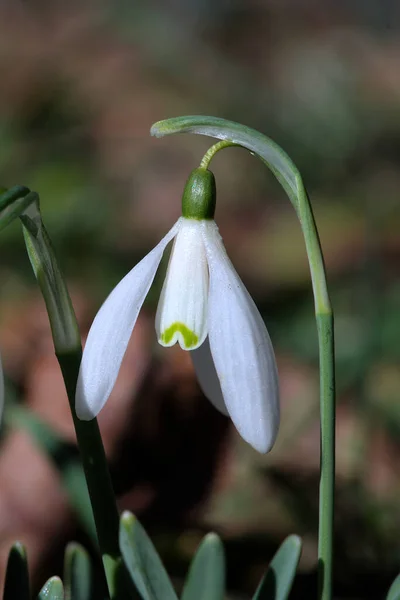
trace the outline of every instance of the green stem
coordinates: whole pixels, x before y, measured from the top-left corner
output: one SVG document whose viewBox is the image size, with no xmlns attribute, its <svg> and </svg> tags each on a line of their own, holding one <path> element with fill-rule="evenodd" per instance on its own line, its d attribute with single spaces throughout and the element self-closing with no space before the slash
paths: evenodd
<svg viewBox="0 0 400 600">
<path fill-rule="evenodd" d="M 259 157 L 275 175 L 285 190 L 295 209 L 303 232 L 312 281 L 318 337 L 320 370 L 320 421 L 321 439 L 318 560 L 319 564 L 319 600 L 332 600 L 333 540 L 335 471 L 335 386 L 333 314 L 328 293 L 325 269 L 321 247 L 312 211 L 311 205 L 298 170 L 287 154 L 274 142 L 266 136 L 255 130 L 238 123 L 214 117 L 204 116 L 184 116 L 158 122 L 152 126 L 151 133 L 157 137 L 178 133 L 193 133 L 210 136 L 222 140 L 221 145 L 217 144 L 210 150 L 212 158 L 218 150 L 229 145 L 240 145 Z"/>
<path fill-rule="evenodd" d="M 119 516 L 102 440 L 96 419 L 89 421 L 82 421 L 77 418 L 75 410 L 75 393 L 82 353 L 80 336 L 75 314 L 65 282 L 61 272 L 49 237 L 42 221 L 38 203 L 30 205 L 21 217 L 26 245 L 29 257 L 47 307 L 56 354 L 61 368 L 67 392 L 88 489 L 95 522 L 99 545 L 104 567 L 110 598 L 116 600 L 125 588 L 119 579 L 124 578 L 124 569 L 119 548 Z M 124 599 L 129 598 L 130 594 L 124 593 Z"/>
<path fill-rule="evenodd" d="M 335 468 L 335 390 L 334 353 L 334 336 L 333 317 L 332 313 L 316 314 L 318 333 L 320 364 L 320 385 L 321 389 L 320 406 L 321 452 L 320 481 L 319 508 L 319 537 L 318 541 L 319 577 L 319 593 L 318 597 L 322 600 L 330 600 L 332 596 L 333 546 L 334 524 Z"/>
<path fill-rule="evenodd" d="M 75 411 L 75 392 L 82 352 L 80 348 L 75 351 L 64 353 L 56 353 L 60 365 L 67 392 L 78 444 L 95 521 L 97 534 L 108 586 L 111 598 L 115 597 L 115 584 L 121 560 L 120 556 L 118 536 L 119 528 L 119 516 L 103 444 L 96 418 L 88 422 L 79 420 Z"/>
<path fill-rule="evenodd" d="M 323 600 L 331 600 L 332 594 L 334 505 L 335 479 L 335 380 L 334 357 L 334 335 L 333 314 L 328 293 L 324 261 L 320 242 L 310 201 L 300 177 L 296 174 L 297 196 L 294 205 L 302 227 L 312 282 L 314 298 L 319 351 L 320 389 L 320 446 L 321 452 L 320 469 L 319 510 L 318 569 L 318 599 Z M 217 152 L 229 146 L 237 145 L 225 139 L 211 147 L 202 160 L 201 167 L 206 161 L 206 169 Z M 268 168 L 272 166 L 267 163 Z"/>
<path fill-rule="evenodd" d="M 318 599 L 323 600 L 332 600 L 333 570 L 334 503 L 335 497 L 335 366 L 334 357 L 334 324 L 333 313 L 328 293 L 325 269 L 320 241 L 313 214 L 311 205 L 301 180 L 298 179 L 298 195 L 299 201 L 297 212 L 302 226 L 312 281 L 314 298 L 319 350 L 320 393 L 320 466 L 319 509 L 318 564 Z"/>
<path fill-rule="evenodd" d="M 239 145 L 228 140 L 223 140 L 210 147 L 209 149 L 203 157 L 200 164 L 200 168 L 208 169 L 210 163 L 215 154 L 221 150 L 225 148 Z"/>
</svg>

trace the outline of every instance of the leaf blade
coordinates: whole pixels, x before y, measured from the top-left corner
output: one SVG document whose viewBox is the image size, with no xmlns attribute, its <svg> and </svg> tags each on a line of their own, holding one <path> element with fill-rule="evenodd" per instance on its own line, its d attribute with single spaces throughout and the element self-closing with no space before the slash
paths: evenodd
<svg viewBox="0 0 400 600">
<path fill-rule="evenodd" d="M 38 600 L 64 600 L 64 593 L 62 581 L 59 577 L 54 576 L 49 579 L 45 584 L 39 593 Z"/>
<path fill-rule="evenodd" d="M 400 573 L 395 579 L 392 584 L 389 590 L 387 595 L 386 600 L 400 600 Z"/>
<path fill-rule="evenodd" d="M 85 549 L 79 544 L 72 542 L 66 547 L 64 562 L 64 574 L 65 600 L 90 600 L 92 593 L 92 570 L 89 556 Z"/>
<path fill-rule="evenodd" d="M 128 512 L 124 512 L 121 518 L 120 525 L 120 549 L 126 566 L 131 578 L 143 599 L 144 600 L 178 600 L 166 571 L 156 550 L 147 534 L 134 515 Z"/>
<path fill-rule="evenodd" d="M 37 200 L 38 195 L 34 192 L 30 192 L 30 190 L 24 186 L 16 186 L 8 190 L 3 188 L 0 189 L 0 231 L 6 227 L 15 219 L 21 215 L 31 204 Z"/>
<path fill-rule="evenodd" d="M 12 547 L 9 554 L 5 579 L 3 600 L 30 600 L 30 595 L 29 576 L 26 552 L 25 547 L 19 542 L 15 542 Z"/>
<path fill-rule="evenodd" d="M 181 600 L 223 600 L 225 592 L 225 562 L 224 549 L 221 540 L 217 534 L 209 533 L 202 541 L 192 561 L 184 586 Z"/>
<path fill-rule="evenodd" d="M 286 600 L 290 592 L 297 568 L 301 553 L 301 549 L 302 543 L 300 537 L 293 535 L 289 535 L 283 542 L 275 554 L 253 597 L 253 600 Z"/>
</svg>

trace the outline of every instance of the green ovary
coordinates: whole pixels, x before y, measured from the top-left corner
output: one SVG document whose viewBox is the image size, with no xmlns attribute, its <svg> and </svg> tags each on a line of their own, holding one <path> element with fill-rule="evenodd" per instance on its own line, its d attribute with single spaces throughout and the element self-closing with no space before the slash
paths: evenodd
<svg viewBox="0 0 400 600">
<path fill-rule="evenodd" d="M 166 345 L 170 344 L 171 340 L 172 340 L 175 333 L 180 333 L 183 337 L 185 349 L 189 349 L 195 347 L 198 343 L 199 337 L 192 331 L 183 323 L 179 322 L 175 322 L 164 331 L 161 335 L 161 342 Z"/>
</svg>

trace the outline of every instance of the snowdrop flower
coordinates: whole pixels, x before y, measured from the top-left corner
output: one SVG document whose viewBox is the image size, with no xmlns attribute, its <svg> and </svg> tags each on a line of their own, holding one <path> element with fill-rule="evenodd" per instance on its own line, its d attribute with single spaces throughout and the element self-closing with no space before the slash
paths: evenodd
<svg viewBox="0 0 400 600">
<path fill-rule="evenodd" d="M 152 283 L 167 244 L 174 239 L 168 267 L 157 310 L 155 327 L 159 343 L 164 346 L 171 346 L 177 342 L 185 350 L 190 351 L 199 382 L 205 394 L 218 410 L 230 416 L 241 436 L 259 452 L 268 452 L 274 444 L 279 426 L 279 397 L 277 372 L 273 348 L 263 320 L 227 255 L 216 224 L 213 219 L 215 208 L 215 182 L 213 174 L 207 169 L 194 169 L 187 182 L 182 201 L 182 215 L 158 245 L 133 268 L 112 291 L 95 318 L 89 333 L 83 355 L 76 391 L 76 411 L 79 419 L 90 420 L 97 415 L 107 400 L 114 386 L 136 319 Z"/>
</svg>

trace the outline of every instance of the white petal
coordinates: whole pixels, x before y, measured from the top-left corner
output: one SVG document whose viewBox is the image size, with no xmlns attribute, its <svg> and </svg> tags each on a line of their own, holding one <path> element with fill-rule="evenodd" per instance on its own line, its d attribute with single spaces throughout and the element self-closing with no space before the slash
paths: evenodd
<svg viewBox="0 0 400 600">
<path fill-rule="evenodd" d="M 198 380 L 200 386 L 204 394 L 217 409 L 224 415 L 229 415 L 223 397 L 219 380 L 215 368 L 210 349 L 208 336 L 203 344 L 197 349 L 191 352 L 191 356 Z"/>
<path fill-rule="evenodd" d="M 203 241 L 201 221 L 190 219 L 182 218 L 182 223 L 174 242 L 166 275 L 157 310 L 156 321 L 156 328 L 159 344 L 166 346 L 171 346 L 177 342 L 186 350 L 198 348 L 203 342 L 207 334 L 208 276 L 207 260 Z"/>
<path fill-rule="evenodd" d="M 231 418 L 241 436 L 259 452 L 268 452 L 274 444 L 278 431 L 280 418 L 278 377 L 273 349 L 266 327 L 253 301 L 236 272 L 227 255 L 216 225 L 213 221 L 203 221 L 203 233 L 210 273 L 209 316 L 209 335 L 211 351 L 225 402 Z"/>
<path fill-rule="evenodd" d="M 121 281 L 110 294 L 98 312 L 90 329 L 84 350 L 77 384 L 76 397 L 76 412 L 78 417 L 83 420 L 90 420 L 97 415 L 107 400 L 113 388 L 134 326 L 141 307 L 152 283 L 166 246 L 176 234 L 180 227 L 181 218 L 154 249 L 141 260 Z"/>
</svg>

